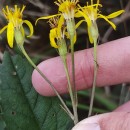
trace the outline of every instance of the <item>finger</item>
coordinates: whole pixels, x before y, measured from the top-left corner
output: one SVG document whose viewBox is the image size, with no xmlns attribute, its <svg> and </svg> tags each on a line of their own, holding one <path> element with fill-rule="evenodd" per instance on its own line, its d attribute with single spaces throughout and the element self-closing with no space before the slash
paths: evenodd
<svg viewBox="0 0 130 130">
<path fill-rule="evenodd" d="M 99 66 L 97 76 L 97 86 L 101 86 L 118 84 L 124 82 L 128 82 L 130 79 L 130 59 L 129 61 L 130 53 L 130 37 L 128 37 L 117 40 L 98 46 L 97 53 L 98 64 Z M 75 53 L 75 67 L 76 73 L 75 71 L 76 80 L 76 84 L 77 90 L 80 90 L 89 88 L 92 86 L 93 78 L 94 63 L 93 58 L 93 49 L 86 49 L 88 50 L 79 51 Z M 61 93 L 65 93 L 68 91 L 67 88 L 67 82 L 65 73 L 62 62 L 59 56 L 45 61 L 38 65 L 39 69 L 44 73 L 53 84 L 57 90 Z M 42 95 L 47 96 L 54 95 L 54 93 L 47 82 L 42 78 L 36 70 L 34 70 L 32 77 L 32 81 L 33 85 L 38 92 Z M 71 59 L 69 55 L 68 57 L 68 64 L 70 72 L 70 76 L 72 79 L 71 68 Z"/>
<path fill-rule="evenodd" d="M 125 112 L 129 112 L 130 110 L 130 101 L 128 102 L 127 102 L 116 109 L 113 111 L 117 112 L 121 112 L 119 111 Z"/>
<path fill-rule="evenodd" d="M 86 119 L 78 123 L 72 130 L 88 130 L 86 129 L 91 130 L 129 130 L 130 128 L 130 108 L 129 110 L 130 106 L 130 102 L 127 103 L 120 107 L 120 109 L 117 109 L 116 112 L 109 113 L 105 114 L 97 115 Z M 124 111 L 124 107 L 125 109 L 127 111 Z"/>
</svg>

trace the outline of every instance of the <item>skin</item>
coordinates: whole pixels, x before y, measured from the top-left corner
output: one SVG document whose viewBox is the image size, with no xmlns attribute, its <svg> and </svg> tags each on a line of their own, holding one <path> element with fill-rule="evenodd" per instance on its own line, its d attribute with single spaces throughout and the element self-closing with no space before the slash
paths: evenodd
<svg viewBox="0 0 130 130">
<path fill-rule="evenodd" d="M 99 66 L 97 76 L 97 81 L 96 83 L 98 87 L 100 87 L 108 85 L 113 85 L 130 81 L 130 37 L 125 37 L 127 38 L 124 38 L 109 42 L 98 46 L 98 50 L 97 54 L 98 60 L 98 64 Z M 118 108 L 113 112 L 105 114 L 103 114 L 91 117 L 84 120 L 77 124 L 73 129 L 74 130 L 79 130 L 77 129 L 83 130 L 87 129 L 96 130 L 126 130 L 130 129 L 130 123 L 128 123 L 130 120 L 130 102 L 128 102 L 128 103 Z M 86 49 L 88 50 L 84 50 L 76 52 L 75 51 L 75 56 L 76 84 L 77 90 L 81 90 L 86 89 L 92 87 L 93 77 L 93 71 L 94 67 L 93 62 L 93 49 Z M 39 64 L 38 66 L 41 71 L 46 75 L 53 84 L 59 93 L 63 94 L 68 92 L 67 89 L 67 82 L 62 62 L 60 58 L 56 57 L 45 61 Z M 32 75 L 32 82 L 34 87 L 39 94 L 46 96 L 53 96 L 55 95 L 51 88 L 50 88 L 48 83 L 42 78 L 36 70 L 35 69 Z M 71 78 L 71 60 L 69 55 L 67 60 Z"/>
</svg>

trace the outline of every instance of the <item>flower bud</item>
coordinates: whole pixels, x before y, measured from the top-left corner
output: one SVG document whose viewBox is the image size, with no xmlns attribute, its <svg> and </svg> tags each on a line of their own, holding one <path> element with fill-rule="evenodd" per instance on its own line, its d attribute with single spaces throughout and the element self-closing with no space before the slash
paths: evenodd
<svg viewBox="0 0 130 130">
<path fill-rule="evenodd" d="M 74 20 L 67 20 L 67 29 L 70 36 L 70 37 L 74 37 L 75 33 L 75 24 Z"/>
<path fill-rule="evenodd" d="M 18 46 L 23 46 L 24 42 L 24 37 L 22 33 L 19 29 L 15 29 L 15 39 Z"/>
<path fill-rule="evenodd" d="M 59 42 L 58 46 L 59 44 L 58 52 L 59 50 L 59 54 L 60 56 L 65 58 L 67 54 L 67 48 L 66 43 L 64 39 L 62 39 L 57 42 Z"/>
<path fill-rule="evenodd" d="M 90 27 L 90 34 L 88 34 L 92 36 L 91 37 L 93 40 L 94 41 L 92 42 L 97 41 L 99 35 L 98 28 L 96 22 L 92 23 L 92 25 Z"/>
</svg>

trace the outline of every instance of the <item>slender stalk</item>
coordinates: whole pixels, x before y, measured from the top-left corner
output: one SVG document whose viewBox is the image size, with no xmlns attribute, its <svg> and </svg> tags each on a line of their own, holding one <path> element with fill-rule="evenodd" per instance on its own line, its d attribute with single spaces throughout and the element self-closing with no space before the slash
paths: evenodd
<svg viewBox="0 0 130 130">
<path fill-rule="evenodd" d="M 61 97 L 58 92 L 53 85 L 48 79 L 41 71 L 33 62 L 28 55 L 25 50 L 23 46 L 19 46 L 19 47 L 24 55 L 32 66 L 36 69 L 43 78 L 48 82 L 50 86 L 58 97 L 65 109 L 67 113 L 71 118 L 73 120 L 74 120 L 74 116 L 73 115 L 70 111 Z"/>
<path fill-rule="evenodd" d="M 77 94 L 75 82 L 75 67 L 74 54 L 74 39 L 73 41 L 74 37 L 73 35 L 70 40 L 71 40 L 71 53 L 72 67 L 72 71 L 73 85 L 73 91 L 74 105 L 74 115 L 76 123 L 78 123 L 78 119 L 77 108 L 78 102 L 77 98 Z"/>
<path fill-rule="evenodd" d="M 125 20 L 123 20 L 124 32 L 125 30 L 125 36 L 128 36 L 128 32 L 127 25 Z M 124 5 L 122 0 L 120 0 L 120 3 L 121 9 L 124 9 Z M 128 3 L 127 2 L 127 4 L 128 4 Z"/>
<path fill-rule="evenodd" d="M 63 62 L 66 75 L 68 83 L 68 88 L 70 96 L 72 103 L 73 110 L 74 114 L 74 124 L 77 124 L 78 122 L 77 108 L 76 104 L 75 106 L 74 94 L 73 96 L 74 92 L 73 94 L 71 83 L 68 69 L 67 65 L 66 58 L 62 57 Z"/>
<path fill-rule="evenodd" d="M 72 68 L 72 84 L 71 88 L 73 95 L 73 103 L 72 101 L 74 116 L 75 120 L 75 124 L 78 123 L 78 119 L 77 106 L 78 104 L 77 95 L 75 81 L 75 71 L 74 56 L 74 40 L 76 31 L 75 33 L 76 29 L 75 31 L 75 20 L 73 19 L 70 20 L 68 20 L 67 23 L 67 29 L 69 33 L 70 39 L 71 50 L 71 54 Z"/>
<path fill-rule="evenodd" d="M 74 47 L 73 38 L 71 38 L 71 53 L 72 67 L 72 73 L 73 83 L 74 97 L 77 101 L 77 98 L 76 87 L 75 82 L 75 66 L 74 62 L 75 64 L 74 57 Z"/>
<path fill-rule="evenodd" d="M 96 85 L 97 71 L 97 66 L 98 68 L 97 63 L 97 40 L 94 40 L 94 76 L 92 90 L 91 97 L 89 110 L 88 117 L 91 116 L 93 107 L 94 98 Z"/>
<path fill-rule="evenodd" d="M 63 62 L 66 75 L 68 83 L 68 88 L 70 96 L 73 102 L 74 102 L 73 99 L 73 93 L 71 83 L 68 69 L 66 61 L 67 60 L 63 58 Z"/>
</svg>

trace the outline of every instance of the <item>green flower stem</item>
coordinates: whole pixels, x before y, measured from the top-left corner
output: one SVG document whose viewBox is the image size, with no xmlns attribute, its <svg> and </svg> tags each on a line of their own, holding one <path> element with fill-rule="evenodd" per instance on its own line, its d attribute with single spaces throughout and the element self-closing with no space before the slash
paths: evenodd
<svg viewBox="0 0 130 130">
<path fill-rule="evenodd" d="M 75 71 L 74 58 L 74 43 L 75 29 L 75 22 L 73 18 L 72 20 L 68 20 L 67 23 L 67 29 L 69 33 L 70 37 L 71 53 L 72 67 L 72 71 L 73 85 L 73 92 L 75 93 L 76 91 L 75 78 Z M 75 96 L 75 100 L 76 98 L 76 94 L 73 95 Z"/>
<path fill-rule="evenodd" d="M 19 47 L 24 55 L 32 66 L 36 69 L 43 78 L 48 82 L 50 86 L 53 90 L 61 102 L 64 108 L 67 113 L 71 118 L 73 120 L 74 120 L 74 116 L 73 115 L 70 111 L 61 97 L 58 92 L 53 85 L 48 79 L 41 71 L 33 62 L 28 55 L 25 50 L 23 46 L 19 46 Z"/>
<path fill-rule="evenodd" d="M 75 82 L 75 66 L 74 62 L 75 64 L 74 57 L 74 40 L 73 42 L 74 36 L 72 36 L 71 39 L 71 54 L 72 66 L 72 70 L 73 84 L 73 89 L 74 103 L 74 107 L 75 105 L 74 112 L 74 116 L 77 123 L 78 123 L 78 119 L 77 108 L 78 105 L 77 94 Z"/>
<path fill-rule="evenodd" d="M 70 96 L 72 103 L 73 110 L 74 114 L 74 124 L 77 124 L 78 122 L 77 108 L 76 104 L 75 103 L 74 97 L 71 84 L 69 73 L 67 65 L 66 58 L 64 57 L 62 57 L 63 62 L 66 75 L 68 83 L 68 88 Z"/>
<path fill-rule="evenodd" d="M 71 39 L 71 52 L 72 66 L 72 70 L 73 84 L 73 89 L 74 93 L 75 103 L 78 104 L 77 98 L 77 94 L 75 82 L 75 66 L 74 62 L 75 64 L 74 57 L 74 47 L 73 36 Z"/>
<path fill-rule="evenodd" d="M 97 71 L 97 66 L 98 68 L 97 61 L 97 40 L 98 39 L 94 40 L 94 77 L 93 81 L 92 92 L 91 97 L 89 110 L 88 117 L 91 116 L 93 107 L 94 98 L 96 85 Z"/>
<path fill-rule="evenodd" d="M 77 94 L 75 82 L 75 71 L 74 56 L 74 37 L 76 32 L 75 31 L 75 21 L 73 18 L 72 20 L 68 20 L 67 23 L 67 29 L 69 33 L 70 37 L 71 50 L 71 54 L 72 66 L 72 82 L 73 80 L 72 85 L 72 89 L 73 95 L 74 105 L 73 103 L 74 107 L 74 111 L 75 123 L 78 123 L 78 119 L 77 108 L 78 102 L 77 98 Z"/>
</svg>

